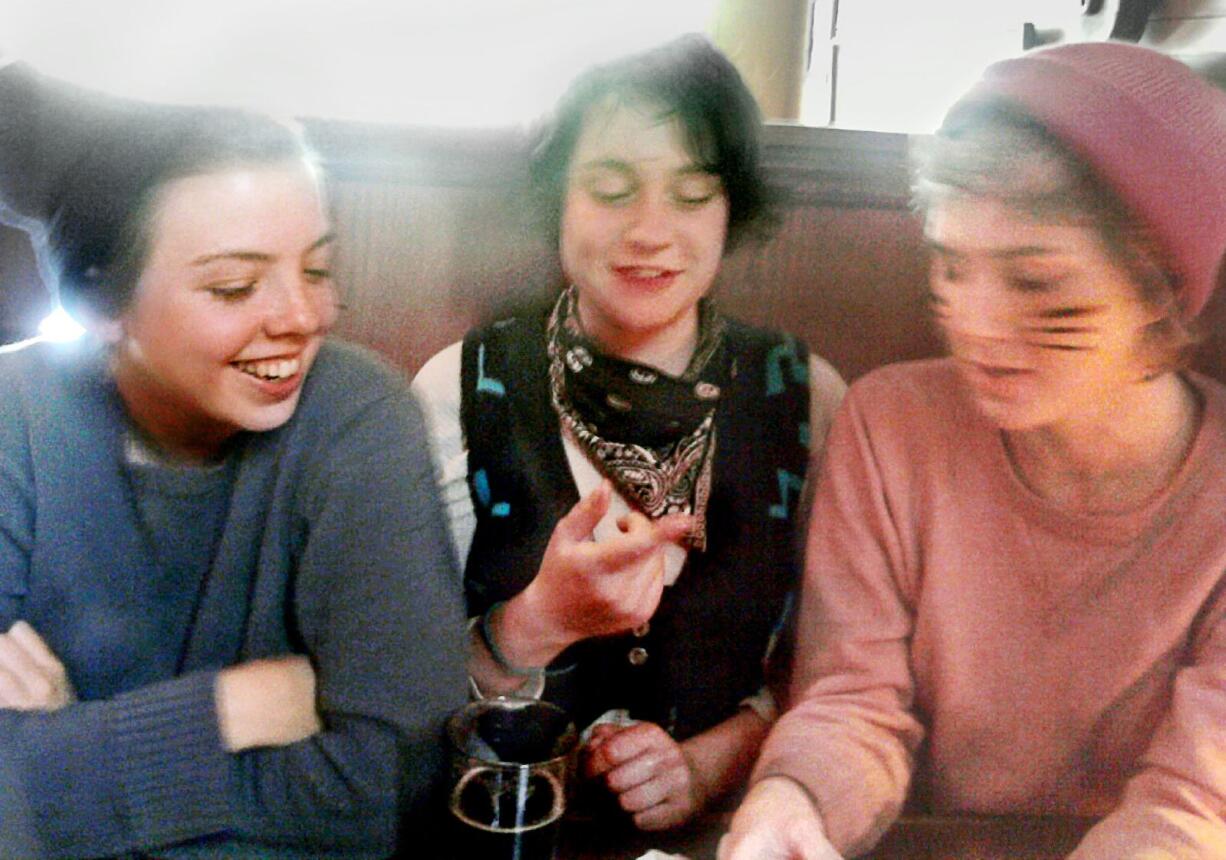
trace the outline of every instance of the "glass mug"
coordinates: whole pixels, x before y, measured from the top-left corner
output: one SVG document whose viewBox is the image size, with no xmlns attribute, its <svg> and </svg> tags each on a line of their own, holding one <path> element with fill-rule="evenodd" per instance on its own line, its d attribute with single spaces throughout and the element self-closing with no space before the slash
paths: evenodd
<svg viewBox="0 0 1226 860">
<path fill-rule="evenodd" d="M 578 735 L 567 713 L 549 702 L 500 696 L 470 703 L 447 720 L 447 734 L 451 750 L 452 778 L 449 805 L 459 857 L 498 860 L 552 860 L 555 855 L 561 818 L 567 806 L 567 794 L 578 744 Z"/>
</svg>

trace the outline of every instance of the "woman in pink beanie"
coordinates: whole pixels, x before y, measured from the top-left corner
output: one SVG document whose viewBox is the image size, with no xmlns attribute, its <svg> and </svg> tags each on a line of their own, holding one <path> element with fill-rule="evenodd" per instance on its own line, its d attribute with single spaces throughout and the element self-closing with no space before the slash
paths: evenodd
<svg viewBox="0 0 1226 860">
<path fill-rule="evenodd" d="M 916 810 L 1086 815 L 1099 819 L 1071 856 L 1107 860 L 1226 858 L 1226 387 L 1185 369 L 1199 313 L 1220 278 L 1226 239 L 1226 97 L 1172 59 L 1136 46 L 1100 43 L 1057 47 L 996 64 L 954 108 L 919 161 L 916 194 L 932 253 L 931 301 L 951 356 L 879 369 L 854 384 L 832 428 L 811 521 L 791 707 L 767 739 L 749 792 L 720 848 L 720 860 L 812 860 L 854 856 L 874 845 L 906 803 Z"/>
</svg>

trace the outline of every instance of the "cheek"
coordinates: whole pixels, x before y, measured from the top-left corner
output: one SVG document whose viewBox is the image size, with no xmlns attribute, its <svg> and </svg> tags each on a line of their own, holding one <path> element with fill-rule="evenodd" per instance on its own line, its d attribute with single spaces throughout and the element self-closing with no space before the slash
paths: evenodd
<svg viewBox="0 0 1226 860">
<path fill-rule="evenodd" d="M 599 260 L 608 244 L 610 236 L 616 235 L 613 226 L 607 223 L 607 217 L 602 217 L 591 208 L 580 205 L 568 204 L 560 224 L 559 241 L 559 256 L 564 271 L 572 278 L 577 276 L 579 270 Z"/>
<path fill-rule="evenodd" d="M 700 213 L 691 226 L 691 242 L 700 249 L 699 253 L 706 261 L 713 261 L 716 266 L 723 257 L 726 244 L 728 212 L 727 203 L 720 205 L 712 206 Z"/>
</svg>

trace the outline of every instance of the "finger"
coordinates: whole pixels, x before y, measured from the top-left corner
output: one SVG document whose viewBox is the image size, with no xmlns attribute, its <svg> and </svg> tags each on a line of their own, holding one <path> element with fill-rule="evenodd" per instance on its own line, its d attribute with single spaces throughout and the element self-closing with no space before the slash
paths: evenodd
<svg viewBox="0 0 1226 860">
<path fill-rule="evenodd" d="M 603 722 L 591 727 L 589 734 L 588 747 L 597 747 L 620 732 L 624 726 L 611 722 Z"/>
<path fill-rule="evenodd" d="M 583 765 L 585 777 L 596 778 L 602 776 L 610 770 L 614 765 L 604 753 L 605 742 L 618 731 L 618 727 L 606 723 L 593 728 L 590 738 L 584 748 Z"/>
<path fill-rule="evenodd" d="M 654 519 L 648 517 L 640 511 L 630 511 L 617 519 L 617 527 L 623 534 L 646 529 L 653 533 L 653 538 L 659 543 L 677 542 L 689 534 L 695 523 L 695 519 L 692 515 L 681 513 L 668 514 Z"/>
<path fill-rule="evenodd" d="M 610 483 L 606 478 L 597 488 L 577 502 L 566 515 L 560 519 L 553 532 L 572 542 L 588 541 L 596 526 L 608 511 L 612 489 Z"/>
<path fill-rule="evenodd" d="M 624 727 L 616 727 L 602 743 L 600 752 L 615 766 L 621 764 L 650 751 L 670 746 L 676 743 L 658 724 L 644 721 L 640 721 Z"/>
<path fill-rule="evenodd" d="M 631 759 L 621 762 L 610 768 L 605 776 L 606 783 L 610 790 L 620 794 L 653 780 L 665 766 L 664 758 L 657 750 L 649 750 Z"/>
<path fill-rule="evenodd" d="M 7 634 L 17 645 L 21 647 L 34 663 L 52 677 L 61 677 L 65 675 L 64 666 L 38 633 L 27 622 L 20 620 L 12 625 Z"/>
<path fill-rule="evenodd" d="M 654 525 L 661 542 L 669 542 L 676 543 L 688 536 L 695 526 L 695 518 L 691 515 L 678 513 L 666 515 L 655 520 Z"/>
<path fill-rule="evenodd" d="M 655 530 L 647 523 L 635 523 L 625 532 L 597 542 L 592 542 L 584 545 L 583 550 L 588 556 L 587 563 L 590 569 L 611 574 L 621 573 L 646 561 L 654 554 L 660 553 L 666 542 L 659 540 Z M 646 520 L 641 514 L 632 514 L 631 518 Z"/>
<path fill-rule="evenodd" d="M 641 831 L 666 831 L 670 828 L 675 827 L 688 821 L 693 817 L 693 811 L 682 805 L 668 802 L 640 812 L 635 812 L 631 819 Z"/>
<path fill-rule="evenodd" d="M 41 669 L 37 667 L 26 653 L 8 634 L 0 635 L 0 668 L 5 674 L 5 699 L 10 707 L 28 705 L 37 694 L 36 686 L 43 677 Z"/>
<path fill-rule="evenodd" d="M 690 817 L 690 813 L 683 806 L 670 802 L 666 802 L 634 814 L 631 818 L 638 829 L 646 831 L 655 831 L 669 829 L 682 823 Z"/>
<path fill-rule="evenodd" d="M 665 769 L 647 781 L 627 790 L 618 793 L 619 802 L 624 811 L 633 815 L 645 811 L 662 804 L 673 804 L 689 806 L 684 776 L 675 769 Z"/>
<path fill-rule="evenodd" d="M 28 707 L 30 699 L 28 692 L 17 674 L 11 671 L 4 665 L 0 665 L 0 709 L 24 709 Z"/>
</svg>

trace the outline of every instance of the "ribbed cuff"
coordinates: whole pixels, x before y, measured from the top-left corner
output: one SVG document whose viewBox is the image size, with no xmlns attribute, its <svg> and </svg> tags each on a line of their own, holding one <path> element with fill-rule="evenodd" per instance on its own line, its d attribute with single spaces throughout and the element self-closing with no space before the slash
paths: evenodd
<svg viewBox="0 0 1226 860">
<path fill-rule="evenodd" d="M 114 748 L 114 759 L 124 789 L 130 826 L 138 844 L 150 846 L 166 845 L 233 827 L 235 814 L 231 784 L 235 763 L 223 747 L 214 702 L 215 672 L 201 672 L 146 687 L 114 699 L 111 738 Z"/>
</svg>

